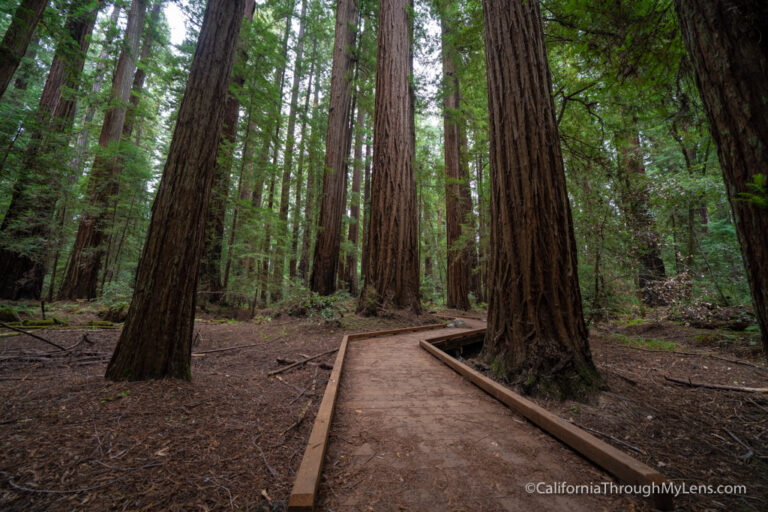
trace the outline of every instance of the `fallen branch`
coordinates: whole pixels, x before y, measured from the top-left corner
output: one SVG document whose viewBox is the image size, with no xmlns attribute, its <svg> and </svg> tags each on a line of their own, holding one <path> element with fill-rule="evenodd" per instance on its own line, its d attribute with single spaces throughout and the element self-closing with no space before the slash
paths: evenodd
<svg viewBox="0 0 768 512">
<path fill-rule="evenodd" d="M 263 451 L 260 446 L 261 445 L 256 444 L 257 449 L 259 450 L 260 454 L 265 466 L 274 479 L 279 477 L 279 473 L 271 467 L 267 461 L 267 460 Z"/>
<path fill-rule="evenodd" d="M 107 487 L 123 479 L 124 477 L 117 478 L 108 482 L 107 483 L 91 487 L 69 490 L 57 490 L 32 488 L 19 485 L 14 482 L 15 477 L 4 471 L 0 471 L 0 476 L 5 477 L 10 487 L 16 491 L 30 493 L 53 494 L 75 494 L 99 489 Z"/>
<path fill-rule="evenodd" d="M 612 440 L 634 451 L 643 455 L 647 455 L 647 452 L 620 439 L 616 437 L 594 429 L 585 426 L 568 419 L 565 420 L 570 423 L 582 429 L 602 436 Z"/>
<path fill-rule="evenodd" d="M 10 326 L 0 321 L 0 326 L 29 336 L 44 342 L 61 350 L 67 350 L 66 348 L 53 342 L 35 334 L 26 331 L 15 327 Z"/>
<path fill-rule="evenodd" d="M 743 447 L 748 451 L 745 454 L 738 456 L 738 458 L 746 461 L 754 455 L 754 453 L 752 449 L 738 438 L 735 434 L 726 429 L 722 429 L 732 438 Z"/>
<path fill-rule="evenodd" d="M 297 366 L 302 365 L 308 362 L 321 357 L 332 354 L 338 351 L 338 348 L 335 348 L 326 352 L 304 359 L 279 369 L 268 372 L 268 376 L 272 376 L 277 374 L 282 373 Z"/>
<path fill-rule="evenodd" d="M 197 351 L 192 353 L 193 356 L 198 356 L 204 354 L 215 353 L 235 350 L 240 349 L 257 347 L 258 346 L 262 346 L 270 340 L 267 341 L 263 341 L 259 343 L 253 344 L 236 346 L 216 349 L 207 350 L 203 351 Z"/>
<path fill-rule="evenodd" d="M 290 431 L 295 428 L 299 427 L 303 421 L 312 403 L 311 398 L 302 409 L 301 409 L 296 422 L 282 432 L 280 436 L 283 436 Z"/>
<path fill-rule="evenodd" d="M 723 385 L 704 383 L 697 383 L 690 380 L 686 380 L 665 376 L 664 378 L 669 381 L 683 385 L 686 385 L 692 387 L 701 387 L 711 389 L 758 393 L 768 393 L 768 388 L 762 388 L 746 387 Z"/>
<path fill-rule="evenodd" d="M 711 358 L 720 360 L 735 364 L 748 366 L 762 372 L 768 373 L 768 368 L 759 365 L 748 361 L 732 359 L 706 352 L 692 352 L 668 350 L 652 349 L 628 345 L 619 345 L 629 349 L 647 352 L 679 355 L 688 356 L 697 356 L 707 358 Z"/>
<path fill-rule="evenodd" d="M 325 362 L 319 363 L 310 362 L 305 364 L 309 366 L 315 366 L 327 370 L 333 370 L 333 365 Z M 280 358 L 276 358 L 276 363 L 282 365 L 295 364 L 297 361 L 290 359 Z"/>
</svg>

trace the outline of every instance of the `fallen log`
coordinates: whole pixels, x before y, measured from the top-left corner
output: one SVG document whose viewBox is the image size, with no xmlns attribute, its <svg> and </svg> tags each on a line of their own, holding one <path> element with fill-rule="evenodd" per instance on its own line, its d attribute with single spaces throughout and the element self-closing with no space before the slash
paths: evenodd
<svg viewBox="0 0 768 512">
<path fill-rule="evenodd" d="M 61 350 L 67 350 L 66 348 L 53 342 L 35 334 L 26 331 L 15 327 L 10 326 L 6 323 L 0 322 L 0 326 L 29 336 L 44 342 L 57 348 Z"/>
<path fill-rule="evenodd" d="M 277 374 L 282 373 L 297 366 L 302 365 L 308 362 L 321 357 L 332 354 L 338 351 L 338 348 L 335 348 L 326 352 L 301 360 L 287 366 L 268 372 L 268 376 L 272 376 Z"/>
</svg>

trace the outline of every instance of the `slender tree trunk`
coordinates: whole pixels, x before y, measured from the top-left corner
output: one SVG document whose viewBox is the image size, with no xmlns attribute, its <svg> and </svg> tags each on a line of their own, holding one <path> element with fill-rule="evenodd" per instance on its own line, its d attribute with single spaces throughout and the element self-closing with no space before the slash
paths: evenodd
<svg viewBox="0 0 768 512">
<path fill-rule="evenodd" d="M 104 243 L 110 227 L 106 221 L 106 217 L 118 191 L 120 164 L 120 148 L 110 147 L 120 141 L 126 117 L 126 107 L 129 100 L 133 76 L 135 72 L 140 39 L 144 22 L 147 0 L 132 0 L 122 48 L 113 79 L 109 103 L 110 107 L 105 114 L 99 141 L 100 151 L 96 156 L 89 180 L 86 194 L 88 207 L 81 218 L 60 293 L 60 299 L 95 298 L 97 294 L 98 279 L 105 253 Z"/>
<path fill-rule="evenodd" d="M 3 96 L 12 78 L 24 55 L 39 21 L 48 3 L 48 0 L 22 0 L 14 13 L 9 27 L 0 43 L 0 99 Z"/>
<path fill-rule="evenodd" d="M 356 38 L 355 21 L 358 16 L 357 6 L 354 0 L 339 0 L 337 4 L 328 123 L 326 139 L 326 149 L 322 193 L 320 199 L 320 214 L 310 282 L 310 289 L 325 296 L 335 291 L 340 249 L 342 216 L 345 207 L 343 202 L 348 150 L 348 127 L 350 103 L 352 92 L 351 76 L 354 57 L 352 53 Z"/>
<path fill-rule="evenodd" d="M 451 6 L 448 2 L 443 2 L 441 9 L 441 32 L 443 79 L 445 87 L 443 111 L 444 123 L 444 144 L 447 251 L 447 307 L 464 310 L 470 310 L 469 296 L 471 275 L 471 263 L 469 247 L 465 235 L 462 240 L 463 224 L 471 210 L 471 198 L 468 206 L 465 190 L 468 186 L 466 181 L 468 174 L 462 156 L 460 125 L 460 95 L 456 64 L 457 58 L 456 51 L 451 42 L 452 35 L 449 30 Z"/>
<path fill-rule="evenodd" d="M 370 197 L 372 154 L 372 145 L 370 139 L 366 140 L 365 161 L 365 169 L 364 174 L 365 178 L 363 204 L 363 215 L 364 213 L 361 257 L 361 275 L 363 279 L 366 274 L 366 265 L 368 249 L 367 245 L 369 229 L 370 207 Z"/>
<path fill-rule="evenodd" d="M 297 167 L 297 183 L 295 191 L 295 202 L 292 226 L 291 257 L 289 263 L 289 275 L 292 279 L 296 277 L 297 271 L 297 256 L 299 233 L 299 229 L 303 182 L 303 171 L 305 159 L 305 153 L 308 149 L 307 134 L 307 123 L 309 112 L 310 99 L 312 94 L 315 69 L 315 63 L 317 51 L 317 41 L 315 40 L 313 44 L 313 48 L 304 107 L 303 108 L 302 120 L 300 132 L 301 136 L 301 147 L 299 153 L 299 159 Z M 313 174 L 308 168 L 307 193 L 307 205 L 311 202 L 313 183 L 314 185 Z"/>
<path fill-rule="evenodd" d="M 368 314 L 391 307 L 406 309 L 418 314 L 421 310 L 419 286 L 418 221 L 416 186 L 413 163 L 415 145 L 414 100 L 410 79 L 412 72 L 412 28 L 409 14 L 413 5 L 406 0 L 381 0 L 379 10 L 379 22 L 374 125 L 374 138 L 370 217 L 365 281 L 358 310 Z"/>
<path fill-rule="evenodd" d="M 753 301 L 753 306 L 762 334 L 763 347 L 768 358 L 768 235 L 768 212 L 756 203 L 742 198 L 741 194 L 752 192 L 747 185 L 755 181 L 758 174 L 768 177 L 768 96 L 764 91 L 768 80 L 768 3 L 761 0 L 692 0 L 686 1 L 676 0 L 675 5 L 680 21 L 684 41 L 693 64 L 697 83 L 709 122 L 711 132 L 717 146 L 719 159 L 732 209 Z"/>
<path fill-rule="evenodd" d="M 478 151 L 476 157 L 476 176 L 478 199 L 478 229 L 477 233 L 478 241 L 478 268 L 476 272 L 478 276 L 478 300 L 482 302 L 486 300 L 489 292 L 488 279 L 488 259 L 487 255 L 488 249 L 487 238 L 487 207 L 483 197 L 483 171 L 484 167 L 483 156 L 483 152 Z"/>
<path fill-rule="evenodd" d="M 666 275 L 664 263 L 661 257 L 661 250 L 658 234 L 654 227 L 654 220 L 648 205 L 649 194 L 637 131 L 623 133 L 618 137 L 619 175 L 621 177 L 622 203 L 629 226 L 633 234 L 635 252 L 639 266 L 638 285 L 643 303 L 651 307 L 664 305 L 664 299 L 658 295 L 657 284 L 665 279 Z"/>
<path fill-rule="evenodd" d="M 50 229 L 56 202 L 61 193 L 65 169 L 54 162 L 53 153 L 67 144 L 66 135 L 74 119 L 76 102 L 75 95 L 67 91 L 77 91 L 98 9 L 102 3 L 92 4 L 86 1 L 72 3 L 66 23 L 66 38 L 58 46 L 41 96 L 34 130 L 23 157 L 23 173 L 16 182 L 10 204 L 0 229 L 4 237 L 15 240 L 25 240 L 25 251 L 0 246 L 0 297 L 10 299 L 30 298 L 39 299 L 41 294 L 47 258 Z"/>
<path fill-rule="evenodd" d="M 352 220 L 349 225 L 348 234 L 348 240 L 352 249 L 347 256 L 346 269 L 349 293 L 353 296 L 358 296 L 358 277 L 357 273 L 358 259 L 357 260 L 360 217 L 360 199 L 363 158 L 362 148 L 365 117 L 364 111 L 359 105 L 357 108 L 357 115 L 354 150 L 353 173 L 352 185 L 350 203 L 350 216 Z"/>
<path fill-rule="evenodd" d="M 317 117 L 321 115 L 319 107 L 319 86 L 316 86 L 314 91 L 313 104 L 313 115 L 312 132 L 310 138 L 310 147 L 308 151 L 309 161 L 308 167 L 307 190 L 307 196 L 304 211 L 304 225 L 302 239 L 302 245 L 298 268 L 298 274 L 303 282 L 307 282 L 309 275 L 309 271 L 310 251 L 312 240 L 313 229 L 315 225 L 313 216 L 315 199 L 316 177 L 318 174 L 317 168 L 319 157 L 315 151 L 312 142 L 321 135 L 317 131 Z"/>
<path fill-rule="evenodd" d="M 280 202 L 274 257 L 274 263 L 272 280 L 274 284 L 273 301 L 281 300 L 284 275 L 285 249 L 286 244 L 290 189 L 293 164 L 293 156 L 295 141 L 295 129 L 300 81 L 302 77 L 304 35 L 306 23 L 306 12 L 307 0 L 302 0 L 300 12 L 300 22 L 295 55 L 290 104 L 284 155 L 284 163 L 282 176 Z"/>
<path fill-rule="evenodd" d="M 218 143 L 223 123 L 225 102 L 229 87 L 237 39 L 242 21 L 244 0 L 217 1 L 212 0 L 206 10 L 185 93 L 180 106 L 175 130 L 153 208 L 149 229 L 137 271 L 134 294 L 119 341 L 106 372 L 106 378 L 113 380 L 138 380 L 169 377 L 191 379 L 191 350 L 199 266 L 203 243 L 205 215 L 214 177 Z"/>
<path fill-rule="evenodd" d="M 222 298 L 219 294 L 223 288 L 221 277 L 221 264 L 224 234 L 224 228 L 230 183 L 230 176 L 237 133 L 240 104 L 237 94 L 245 83 L 244 70 L 247 60 L 245 39 L 241 38 L 236 52 L 231 89 L 227 98 L 222 134 L 218 147 L 218 156 L 211 198 L 206 216 L 203 258 L 201 265 L 201 281 L 200 286 L 204 291 L 213 292 L 207 297 L 210 302 L 217 302 Z M 243 15 L 248 22 L 252 21 L 255 5 L 255 0 L 246 0 Z"/>
<path fill-rule="evenodd" d="M 593 389 L 598 379 L 588 344 L 578 280 L 577 255 L 555 115 L 541 16 L 537 2 L 514 0 L 483 0 L 489 111 L 491 182 L 490 224 L 491 240 L 488 322 L 483 354 L 497 376 L 521 385 L 524 391 L 557 397 L 580 396 Z"/>
</svg>

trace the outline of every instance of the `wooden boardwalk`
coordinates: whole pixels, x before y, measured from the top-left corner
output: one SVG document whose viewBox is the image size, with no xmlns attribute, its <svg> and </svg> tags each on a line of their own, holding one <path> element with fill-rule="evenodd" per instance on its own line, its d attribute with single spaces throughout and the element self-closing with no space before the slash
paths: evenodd
<svg viewBox="0 0 768 512">
<path fill-rule="evenodd" d="M 611 481 L 610 477 L 470 383 L 419 347 L 419 340 L 429 337 L 462 332 L 458 329 L 440 329 L 378 338 L 353 340 L 348 345 L 316 510 L 350 511 L 354 510 L 471 511 L 498 511 L 552 510 L 575 511 L 626 510 L 633 506 L 643 507 L 641 501 L 616 496 L 575 496 L 530 494 L 524 489 L 527 482 L 566 482 L 573 484 Z M 467 320 L 469 328 L 484 327 L 483 322 Z"/>
</svg>

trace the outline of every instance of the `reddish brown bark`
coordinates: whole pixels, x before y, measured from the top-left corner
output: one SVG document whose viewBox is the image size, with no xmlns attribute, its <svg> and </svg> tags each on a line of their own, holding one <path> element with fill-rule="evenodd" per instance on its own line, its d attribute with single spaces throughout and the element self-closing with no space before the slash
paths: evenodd
<svg viewBox="0 0 768 512">
<path fill-rule="evenodd" d="M 352 93 L 351 78 L 354 61 L 352 52 L 355 45 L 356 34 L 355 23 L 358 11 L 354 0 L 339 0 L 337 5 L 335 35 L 331 79 L 330 106 L 327 129 L 325 162 L 318 228 L 310 281 L 310 289 L 325 296 L 335 292 L 340 248 L 342 216 L 344 209 L 344 189 L 346 173 L 346 163 L 348 154 L 350 98 Z"/>
<path fill-rule="evenodd" d="M 0 229 L 0 297 L 10 299 L 30 298 L 39 299 L 41 294 L 50 237 L 50 227 L 66 170 L 64 166 L 56 162 L 52 155 L 58 148 L 68 143 L 63 136 L 71 125 L 75 114 L 76 100 L 75 95 L 64 91 L 77 91 L 98 9 L 100 2 L 85 10 L 82 3 L 73 3 L 66 22 L 66 37 L 58 46 L 40 99 L 35 127 L 24 155 L 24 171 L 15 184 L 10 204 Z M 15 248 L 9 244 L 10 240 L 23 241 L 24 248 Z"/>
<path fill-rule="evenodd" d="M 409 15 L 412 5 L 406 0 L 381 0 L 379 9 L 378 44 L 374 122 L 374 139 L 370 213 L 366 270 L 359 307 L 359 311 L 369 314 L 392 307 L 420 313 L 417 197 L 413 161 L 415 145 L 414 99 L 410 81 L 412 65 L 411 25 Z"/>
<path fill-rule="evenodd" d="M 13 17 L 0 45 L 0 99 L 3 96 L 12 78 L 24 55 L 39 21 L 48 3 L 48 0 L 22 0 L 14 13 Z"/>
<path fill-rule="evenodd" d="M 446 6 L 447 2 L 443 2 L 441 17 L 441 32 L 443 79 L 445 88 L 443 109 L 444 123 L 444 146 L 447 248 L 446 295 L 446 307 L 469 311 L 471 306 L 469 300 L 471 273 L 471 262 L 470 247 L 463 226 L 471 212 L 471 199 L 468 186 L 468 171 L 462 158 L 463 142 L 460 126 L 460 91 L 456 63 L 459 59 L 451 40 L 453 36 L 449 29 L 450 6 Z"/>
<path fill-rule="evenodd" d="M 761 0 L 676 0 L 675 5 L 679 17 L 685 45 L 691 57 L 698 87 L 707 115 L 711 132 L 717 146 L 719 158 L 741 245 L 741 250 L 751 291 L 754 309 L 761 331 L 764 350 L 768 358 L 768 235 L 768 213 L 756 203 L 743 199 L 740 194 L 752 192 L 748 186 L 758 173 L 768 177 L 768 96 L 765 92 L 765 85 L 768 81 L 768 3 Z"/>
<path fill-rule="evenodd" d="M 214 177 L 217 146 L 223 123 L 225 101 L 229 87 L 236 44 L 242 20 L 244 0 L 217 1 L 211 0 L 206 10 L 185 93 L 179 108 L 176 126 L 152 211 L 152 217 L 137 272 L 134 294 L 120 339 L 107 369 L 106 378 L 113 380 L 139 380 L 169 377 L 190 379 L 191 350 L 199 266 L 203 240 L 205 215 Z"/>
<path fill-rule="evenodd" d="M 203 258 L 201 266 L 201 289 L 212 293 L 208 297 L 211 302 L 218 302 L 221 298 L 220 293 L 223 288 L 221 276 L 221 266 L 224 232 L 224 227 L 230 184 L 230 176 L 236 139 L 240 105 L 238 94 L 246 81 L 243 73 L 247 60 L 245 39 L 241 38 L 238 43 L 231 86 L 227 99 L 221 139 L 218 146 L 218 158 L 210 203 L 206 217 Z M 243 17 L 248 21 L 252 21 L 255 5 L 255 0 L 245 0 Z"/>
<path fill-rule="evenodd" d="M 132 0 L 121 53 L 114 73 L 108 109 L 105 115 L 99 140 L 100 151 L 96 155 L 87 188 L 87 207 L 81 217 L 59 297 L 63 299 L 95 298 L 98 290 L 98 280 L 105 254 L 105 243 L 109 226 L 107 214 L 118 191 L 121 165 L 119 151 L 113 145 L 120 141 L 126 117 L 126 110 L 130 95 L 132 80 L 135 73 L 139 46 L 146 10 L 147 0 Z"/>
<path fill-rule="evenodd" d="M 358 106 L 357 113 L 354 153 L 352 187 L 351 189 L 352 195 L 350 199 L 350 210 L 349 215 L 351 219 L 348 230 L 348 241 L 352 249 L 347 256 L 346 267 L 346 277 L 349 293 L 353 296 L 357 296 L 358 292 L 358 275 L 357 271 L 358 263 L 358 241 L 359 235 L 360 213 L 361 189 L 363 159 L 362 149 L 365 114 L 363 109 Z"/>
<path fill-rule="evenodd" d="M 490 214 L 491 251 L 490 258 L 488 327 L 482 354 L 498 377 L 521 385 L 524 391 L 559 397 L 583 395 L 594 388 L 597 379 L 588 344 L 578 280 L 576 249 L 554 109 L 541 17 L 537 2 L 517 0 L 483 0 L 489 108 L 491 191 Z"/>
</svg>

